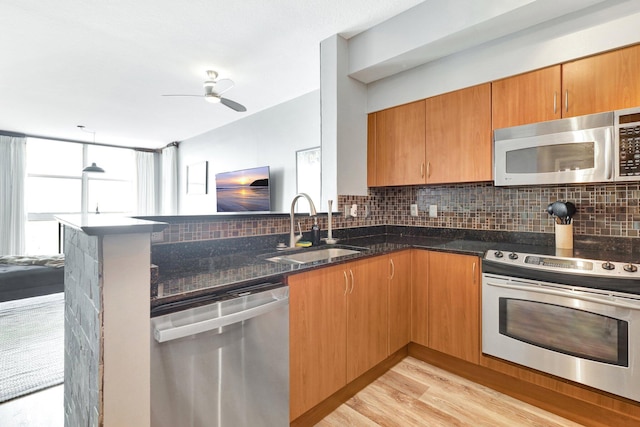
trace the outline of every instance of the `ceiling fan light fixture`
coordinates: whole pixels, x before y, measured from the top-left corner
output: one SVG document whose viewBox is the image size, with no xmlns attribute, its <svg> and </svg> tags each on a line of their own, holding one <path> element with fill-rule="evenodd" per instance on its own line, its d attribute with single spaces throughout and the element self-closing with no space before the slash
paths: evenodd
<svg viewBox="0 0 640 427">
<path fill-rule="evenodd" d="M 219 96 L 218 95 L 211 93 L 209 93 L 205 95 L 205 100 L 211 103 L 220 103 L 221 101 Z"/>
</svg>

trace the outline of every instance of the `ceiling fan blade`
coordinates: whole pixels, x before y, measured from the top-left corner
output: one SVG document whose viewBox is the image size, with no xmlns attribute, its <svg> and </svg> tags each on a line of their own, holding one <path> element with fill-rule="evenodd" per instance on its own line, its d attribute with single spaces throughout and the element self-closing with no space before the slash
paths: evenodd
<svg viewBox="0 0 640 427">
<path fill-rule="evenodd" d="M 216 89 L 214 92 L 219 96 L 231 89 L 235 86 L 235 84 L 233 80 L 229 79 L 221 79 L 216 82 Z"/>
<path fill-rule="evenodd" d="M 226 106 L 238 112 L 243 112 L 247 111 L 246 107 L 236 102 L 229 99 L 220 97 L 220 102 Z"/>
<path fill-rule="evenodd" d="M 205 95 L 201 95 L 183 94 L 164 94 L 160 96 L 169 97 L 202 97 Z"/>
</svg>

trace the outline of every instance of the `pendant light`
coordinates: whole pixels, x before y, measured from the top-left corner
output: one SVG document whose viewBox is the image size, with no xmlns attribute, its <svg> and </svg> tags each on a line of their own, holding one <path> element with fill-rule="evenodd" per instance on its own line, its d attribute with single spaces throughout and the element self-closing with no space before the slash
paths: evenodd
<svg viewBox="0 0 640 427">
<path fill-rule="evenodd" d="M 100 167 L 94 162 L 93 161 L 91 165 L 84 168 L 83 171 L 84 172 L 92 172 L 103 173 L 105 172 L 103 168 Z"/>
<path fill-rule="evenodd" d="M 104 173 L 105 171 L 104 169 L 100 167 L 94 162 L 89 166 L 85 167 L 82 172 L 95 173 Z M 95 131 L 93 132 L 86 130 L 85 131 L 85 126 L 81 125 L 77 125 L 78 129 L 79 127 L 83 132 L 92 133 L 93 137 L 93 142 L 95 145 Z"/>
</svg>

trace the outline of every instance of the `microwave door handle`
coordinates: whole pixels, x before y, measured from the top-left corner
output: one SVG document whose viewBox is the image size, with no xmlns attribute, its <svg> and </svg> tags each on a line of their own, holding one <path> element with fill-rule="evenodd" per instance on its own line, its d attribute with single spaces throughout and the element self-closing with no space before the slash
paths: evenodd
<svg viewBox="0 0 640 427">
<path fill-rule="evenodd" d="M 612 172 L 614 160 L 612 152 L 613 148 L 613 144 L 610 142 L 614 139 L 611 136 L 611 130 L 608 130 L 609 135 L 609 141 L 607 141 L 605 148 L 605 176 L 607 180 L 612 180 Z"/>
<path fill-rule="evenodd" d="M 601 298 L 585 295 L 575 294 L 570 291 L 562 291 L 539 287 L 540 286 L 522 286 L 503 283 L 487 282 L 486 284 L 490 286 L 499 287 L 503 288 L 551 295 L 577 299 L 585 301 L 608 305 L 626 309 L 640 310 L 640 304 L 634 304 L 616 300 L 611 300 L 607 298 Z"/>
</svg>

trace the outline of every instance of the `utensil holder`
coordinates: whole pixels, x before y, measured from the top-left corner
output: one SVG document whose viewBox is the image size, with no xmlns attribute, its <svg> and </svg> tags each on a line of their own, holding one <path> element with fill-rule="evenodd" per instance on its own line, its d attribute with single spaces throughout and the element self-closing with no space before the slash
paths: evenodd
<svg viewBox="0 0 640 427">
<path fill-rule="evenodd" d="M 556 248 L 565 249 L 573 249 L 573 224 L 559 224 L 555 223 L 555 238 Z"/>
</svg>

